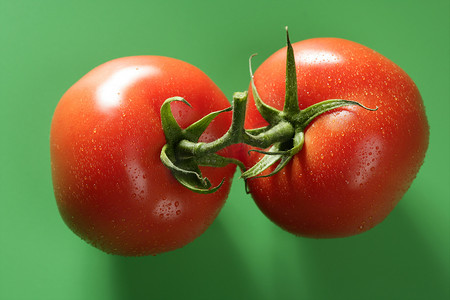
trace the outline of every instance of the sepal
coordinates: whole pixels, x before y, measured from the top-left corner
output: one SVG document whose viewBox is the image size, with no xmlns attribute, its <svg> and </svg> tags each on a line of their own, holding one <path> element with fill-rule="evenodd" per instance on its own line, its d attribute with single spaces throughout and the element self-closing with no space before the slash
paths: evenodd
<svg viewBox="0 0 450 300">
<path fill-rule="evenodd" d="M 225 181 L 223 179 L 219 185 L 213 187 L 209 179 L 203 176 L 199 167 L 200 165 L 204 166 L 206 165 L 219 167 L 232 163 L 238 164 L 241 168 L 243 165 L 241 162 L 223 157 L 216 154 L 212 154 L 205 156 L 200 159 L 193 157 L 188 157 L 178 158 L 175 149 L 181 140 L 187 140 L 196 143 L 200 137 L 214 119 L 221 113 L 231 110 L 231 107 L 219 111 L 213 112 L 205 116 L 185 129 L 181 128 L 173 116 L 170 106 L 171 103 L 177 101 L 182 102 L 191 107 L 191 105 L 184 99 L 180 97 L 173 97 L 166 100 L 161 107 L 161 120 L 167 144 L 163 146 L 160 155 L 161 162 L 170 170 L 179 183 L 192 191 L 199 193 L 212 193 L 219 189 Z"/>
</svg>

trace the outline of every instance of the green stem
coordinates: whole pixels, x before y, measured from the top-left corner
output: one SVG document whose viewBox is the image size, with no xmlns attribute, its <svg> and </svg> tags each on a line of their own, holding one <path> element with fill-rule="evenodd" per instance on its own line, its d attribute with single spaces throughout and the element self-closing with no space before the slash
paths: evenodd
<svg viewBox="0 0 450 300">
<path fill-rule="evenodd" d="M 246 131 L 242 141 L 241 142 L 251 146 L 264 149 L 269 147 L 275 143 L 280 142 L 286 141 L 292 138 L 295 132 L 294 128 L 291 123 L 283 121 L 269 128 L 265 131 L 257 135 L 251 135 Z"/>
<path fill-rule="evenodd" d="M 261 128 L 248 130 L 244 129 L 248 92 L 238 92 L 233 95 L 232 114 L 232 124 L 226 133 L 218 139 L 209 143 L 198 142 L 200 137 L 215 117 L 222 113 L 230 110 L 230 108 L 210 113 L 185 129 L 181 128 L 173 116 L 170 109 L 170 102 L 180 101 L 190 106 L 187 101 L 179 97 L 168 98 L 161 107 L 161 119 L 167 143 L 161 151 L 161 160 L 166 167 L 170 169 L 177 180 L 186 187 L 198 193 L 210 193 L 216 191 L 222 184 L 212 188 L 210 181 L 201 174 L 200 166 L 222 167 L 230 163 L 238 165 L 243 171 L 241 177 L 246 179 L 265 177 L 274 175 L 287 165 L 293 157 L 302 149 L 304 142 L 304 131 L 309 123 L 317 117 L 326 112 L 346 105 L 356 105 L 369 110 L 377 110 L 368 108 L 357 102 L 339 99 L 326 100 L 300 110 L 297 89 L 297 79 L 295 57 L 286 27 L 287 45 L 285 96 L 285 104 L 282 112 L 264 103 L 257 91 L 254 81 L 250 57 L 249 64 L 252 90 L 256 108 L 269 125 Z M 219 156 L 217 152 L 229 146 L 241 143 L 260 149 L 253 150 L 266 155 L 253 166 L 246 170 L 243 163 L 235 159 Z M 271 166 L 275 166 L 269 174 L 263 172 L 268 170 Z"/>
<path fill-rule="evenodd" d="M 184 139 L 179 142 L 176 149 L 179 156 L 183 158 L 196 157 L 200 157 L 215 153 L 233 144 L 244 143 L 251 146 L 259 148 L 267 148 L 276 142 L 280 142 L 288 140 L 294 136 L 294 127 L 288 122 L 281 122 L 270 128 L 267 128 L 262 132 L 256 135 L 251 134 L 250 131 L 245 130 L 244 127 L 248 92 L 236 92 L 233 97 L 233 112 L 232 123 L 228 131 L 221 137 L 213 142 L 203 143 L 194 142 Z"/>
</svg>

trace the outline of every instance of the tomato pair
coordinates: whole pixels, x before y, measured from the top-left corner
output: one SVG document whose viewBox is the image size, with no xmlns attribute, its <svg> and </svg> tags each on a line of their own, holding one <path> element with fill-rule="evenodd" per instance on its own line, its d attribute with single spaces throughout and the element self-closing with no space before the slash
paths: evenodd
<svg viewBox="0 0 450 300">
<path fill-rule="evenodd" d="M 117 59 L 106 63 L 89 72 L 66 92 L 57 106 L 52 122 L 50 141 L 53 184 L 59 210 L 66 224 L 78 235 L 89 243 L 108 253 L 136 256 L 161 253 L 182 247 L 203 233 L 217 216 L 227 197 L 235 169 L 233 165 L 220 168 L 202 167 L 202 172 L 215 187 L 224 179 L 224 184 L 214 193 L 198 194 L 183 187 L 160 161 L 160 152 L 166 141 L 161 124 L 160 107 L 167 98 L 178 96 L 191 103 L 192 109 L 183 103 L 172 103 L 172 114 L 183 129 L 213 111 L 222 110 L 230 105 L 221 91 L 202 71 L 187 63 L 171 58 L 152 56 L 140 56 Z M 353 235 L 371 228 L 383 220 L 395 206 L 409 187 L 423 162 L 428 143 L 428 125 L 421 96 L 410 77 L 395 64 L 376 52 L 356 43 L 340 39 L 309 39 L 294 44 L 299 107 L 303 109 L 326 99 L 345 99 L 357 101 L 368 107 L 379 107 L 376 112 L 350 107 L 339 108 L 324 114 L 312 121 L 305 130 L 303 147 L 281 171 L 270 177 L 247 180 L 249 190 L 258 206 L 268 218 L 283 228 L 297 235 L 313 237 L 339 237 Z M 286 49 L 281 49 L 264 62 L 255 73 L 254 81 L 261 99 L 277 109 L 282 109 L 285 95 Z M 216 140 L 227 131 L 231 123 L 231 113 L 224 112 L 214 119 L 199 141 L 208 142 Z M 224 156 L 238 158 L 251 168 L 264 154 L 247 151 L 252 147 L 227 147 L 220 153 Z M 245 125 L 249 129 L 268 125 L 254 106 L 253 95 L 250 91 Z M 273 171 L 271 166 L 263 175 Z"/>
</svg>

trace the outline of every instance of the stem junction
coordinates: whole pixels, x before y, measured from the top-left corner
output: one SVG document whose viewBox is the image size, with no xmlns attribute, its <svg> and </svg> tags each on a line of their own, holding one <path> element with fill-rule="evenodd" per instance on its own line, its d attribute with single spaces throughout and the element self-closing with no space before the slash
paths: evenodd
<svg viewBox="0 0 450 300">
<path fill-rule="evenodd" d="M 182 185 L 195 192 L 202 193 L 213 193 L 222 186 L 223 180 L 218 186 L 212 187 L 211 183 L 207 178 L 202 176 L 199 166 L 223 167 L 231 163 L 237 164 L 242 171 L 241 178 L 248 179 L 272 176 L 281 170 L 287 165 L 294 155 L 301 151 L 304 143 L 304 131 L 308 124 L 317 117 L 326 112 L 343 106 L 356 105 L 368 110 L 378 110 L 368 108 L 357 102 L 340 99 L 331 99 L 320 102 L 300 111 L 297 90 L 297 80 L 294 53 L 286 26 L 287 42 L 286 84 L 285 102 L 282 112 L 264 103 L 258 93 L 255 84 L 251 64 L 252 55 L 249 60 L 249 66 L 252 90 L 256 107 L 263 118 L 270 124 L 261 128 L 245 130 L 244 125 L 248 92 L 236 92 L 233 96 L 232 106 L 226 109 L 210 113 L 185 129 L 180 127 L 173 116 L 169 105 L 176 100 L 191 106 L 188 102 L 180 97 L 173 97 L 166 100 L 161 107 L 161 120 L 167 143 L 162 149 L 160 157 L 162 162 Z M 220 150 L 237 143 L 244 143 L 262 150 L 250 150 L 264 154 L 263 158 L 253 166 L 245 171 L 245 165 L 241 161 L 216 154 Z M 232 124 L 226 133 L 217 140 L 207 143 L 198 142 L 199 138 L 216 116 L 227 111 L 233 111 Z M 260 175 L 264 170 L 277 163 L 274 170 L 269 175 Z M 270 148 L 266 151 L 261 149 Z"/>
</svg>

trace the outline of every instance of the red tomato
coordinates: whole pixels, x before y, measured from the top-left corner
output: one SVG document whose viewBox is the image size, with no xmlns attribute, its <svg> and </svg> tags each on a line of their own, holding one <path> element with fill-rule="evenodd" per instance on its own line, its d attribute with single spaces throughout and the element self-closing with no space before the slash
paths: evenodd
<svg viewBox="0 0 450 300">
<path fill-rule="evenodd" d="M 327 99 L 340 99 L 353 100 L 371 108 L 379 107 L 377 111 L 368 111 L 356 106 L 339 108 L 318 117 L 306 128 L 304 147 L 281 172 L 272 177 L 248 180 L 248 184 L 255 202 L 266 216 L 286 230 L 297 235 L 317 238 L 342 237 L 357 234 L 372 228 L 388 215 L 408 189 L 423 162 L 429 139 L 429 129 L 422 99 L 416 86 L 409 76 L 398 66 L 377 52 L 354 42 L 333 38 L 318 38 L 299 42 L 293 45 L 296 63 L 299 103 L 301 109 Z M 282 111 L 285 91 L 286 47 L 275 53 L 262 64 L 255 73 L 255 83 L 261 100 Z M 250 94 L 246 128 L 254 128 L 267 125 L 256 110 L 252 95 Z M 253 153 L 242 157 L 249 167 L 261 159 L 261 154 Z M 272 167 L 263 174 L 273 171 Z"/>
<path fill-rule="evenodd" d="M 182 247 L 203 233 L 218 214 L 228 194 L 235 167 L 231 165 L 224 168 L 203 168 L 203 174 L 210 179 L 213 185 L 218 185 L 224 177 L 227 181 L 216 193 L 204 195 L 190 191 L 177 182 L 160 160 L 160 152 L 166 141 L 161 127 L 160 108 L 166 98 L 177 96 L 183 97 L 192 105 L 192 109 L 181 103 L 172 103 L 172 111 L 180 126 L 185 127 L 209 113 L 229 106 L 229 102 L 221 91 L 202 71 L 187 63 L 171 58 L 151 56 L 138 56 L 117 59 L 106 63 L 92 70 L 71 87 L 60 100 L 53 117 L 50 140 L 52 173 L 55 196 L 60 213 L 66 224 L 78 235 L 89 243 L 108 253 L 134 256 L 160 253 Z M 228 128 L 231 121 L 231 113 L 225 113 L 216 118 L 204 134 L 203 140 L 218 139 Z"/>
</svg>

